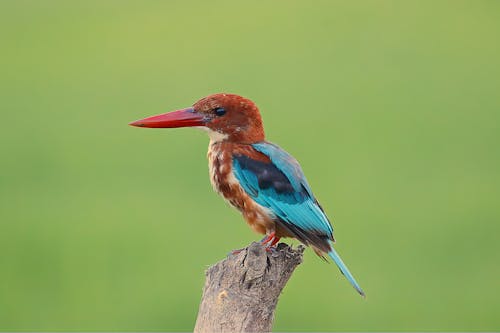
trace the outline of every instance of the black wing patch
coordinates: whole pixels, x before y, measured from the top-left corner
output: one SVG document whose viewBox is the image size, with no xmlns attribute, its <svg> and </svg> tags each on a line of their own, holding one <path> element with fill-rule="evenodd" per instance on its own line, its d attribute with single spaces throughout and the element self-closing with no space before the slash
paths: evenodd
<svg viewBox="0 0 500 333">
<path fill-rule="evenodd" d="M 272 188 L 279 194 L 290 194 L 295 192 L 295 190 L 287 177 L 272 163 L 268 163 L 254 160 L 244 155 L 235 155 L 234 157 L 238 162 L 242 169 L 245 169 L 250 171 L 257 177 L 259 188 L 263 190 Z"/>
<path fill-rule="evenodd" d="M 274 163 L 255 160 L 245 155 L 237 154 L 232 156 L 239 168 L 252 174 L 257 180 L 258 189 L 247 186 L 246 189 L 251 196 L 258 202 L 259 198 L 264 198 L 270 196 L 274 200 L 281 202 L 284 206 L 277 204 L 272 208 L 276 214 L 275 222 L 278 223 L 292 235 L 306 245 L 313 245 L 324 252 L 328 252 L 330 248 L 329 240 L 333 240 L 333 235 L 318 228 L 305 228 L 295 222 L 293 217 L 289 217 L 287 208 L 296 204 L 300 205 L 306 202 L 306 200 L 313 200 L 321 212 L 322 209 L 314 198 L 310 196 L 309 191 L 303 184 L 298 192 L 288 178 Z M 311 215 L 311 220 L 314 220 L 315 215 Z"/>
</svg>

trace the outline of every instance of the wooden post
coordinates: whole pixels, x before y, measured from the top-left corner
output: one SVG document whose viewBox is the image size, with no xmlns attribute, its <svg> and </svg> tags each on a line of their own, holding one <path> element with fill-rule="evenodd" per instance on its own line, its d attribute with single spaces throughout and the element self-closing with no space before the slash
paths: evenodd
<svg viewBox="0 0 500 333">
<path fill-rule="evenodd" d="M 302 262 L 304 247 L 300 245 L 296 250 L 281 242 L 275 249 L 268 251 L 259 243 L 255 242 L 236 255 L 232 255 L 210 267 L 206 272 L 206 279 L 197 319 L 194 330 L 195 333 L 215 332 L 271 332 L 275 310 L 279 295 L 297 266 Z"/>
</svg>

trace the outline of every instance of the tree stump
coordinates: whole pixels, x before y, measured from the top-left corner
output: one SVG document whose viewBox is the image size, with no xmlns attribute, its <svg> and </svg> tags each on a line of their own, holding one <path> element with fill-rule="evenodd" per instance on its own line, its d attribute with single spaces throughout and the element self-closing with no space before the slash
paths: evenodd
<svg viewBox="0 0 500 333">
<path fill-rule="evenodd" d="M 195 333 L 216 332 L 271 332 L 276 305 L 280 294 L 296 267 L 302 262 L 304 247 L 300 245 L 296 250 L 286 244 L 282 243 L 270 251 L 266 251 L 264 246 L 255 242 L 237 254 L 229 256 L 225 259 L 208 268 L 206 272 L 206 279 L 197 319 L 194 330 Z"/>
</svg>

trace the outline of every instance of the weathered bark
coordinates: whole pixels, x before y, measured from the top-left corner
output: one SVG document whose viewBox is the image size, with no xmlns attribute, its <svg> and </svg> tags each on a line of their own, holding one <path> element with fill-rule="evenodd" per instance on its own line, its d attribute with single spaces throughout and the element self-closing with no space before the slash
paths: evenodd
<svg viewBox="0 0 500 333">
<path fill-rule="evenodd" d="M 259 243 L 255 242 L 236 255 L 232 255 L 210 267 L 206 272 L 206 279 L 196 324 L 194 329 L 194 333 L 209 332 L 270 332 L 272 327 L 276 305 L 280 294 L 295 269 L 302 261 L 304 246 L 299 246 L 296 250 L 282 243 L 269 252 Z"/>
</svg>

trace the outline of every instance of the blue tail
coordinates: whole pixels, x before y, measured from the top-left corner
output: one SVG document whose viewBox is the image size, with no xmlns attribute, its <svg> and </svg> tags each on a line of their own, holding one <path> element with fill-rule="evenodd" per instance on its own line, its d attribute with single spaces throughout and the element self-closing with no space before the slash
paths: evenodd
<svg viewBox="0 0 500 333">
<path fill-rule="evenodd" d="M 365 294 L 352 275 L 338 254 L 333 247 L 334 246 L 331 246 L 331 250 L 332 251 L 328 252 L 328 256 L 334 261 L 342 273 L 347 279 L 350 283 L 358 292 L 361 296 L 365 297 Z"/>
</svg>

